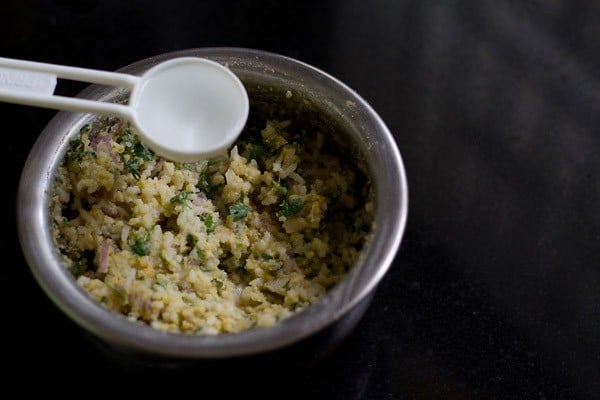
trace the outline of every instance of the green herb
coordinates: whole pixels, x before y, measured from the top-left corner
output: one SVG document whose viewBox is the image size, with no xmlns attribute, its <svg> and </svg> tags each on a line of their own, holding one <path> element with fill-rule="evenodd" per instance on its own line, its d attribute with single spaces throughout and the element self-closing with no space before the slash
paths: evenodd
<svg viewBox="0 0 600 400">
<path fill-rule="evenodd" d="M 91 250 L 84 250 L 80 252 L 76 260 L 74 260 L 73 265 L 68 270 L 76 277 L 78 277 L 93 267 L 93 261 L 95 254 L 95 252 Z"/>
<path fill-rule="evenodd" d="M 200 269 L 204 272 L 208 272 L 212 271 L 212 268 L 211 267 L 204 264 L 203 263 L 200 267 Z"/>
<path fill-rule="evenodd" d="M 169 263 L 165 255 L 161 252 L 159 255 L 159 259 L 161 260 L 163 264 L 168 265 Z"/>
<path fill-rule="evenodd" d="M 274 135 L 268 135 L 264 137 L 263 141 L 270 149 L 275 150 L 276 150 L 281 147 L 285 144 L 285 140 L 282 138 L 278 136 Z"/>
<path fill-rule="evenodd" d="M 135 144 L 135 136 L 132 131 L 130 123 L 127 123 L 127 125 L 124 131 L 121 135 L 120 142 L 123 146 L 125 146 L 127 150 L 131 151 Z"/>
<path fill-rule="evenodd" d="M 192 192 L 182 191 L 176 195 L 171 198 L 170 199 L 170 203 L 173 204 L 184 204 L 187 199 Z"/>
<path fill-rule="evenodd" d="M 95 157 L 96 153 L 90 150 L 85 152 L 85 146 L 80 137 L 72 139 L 69 143 L 70 145 L 66 155 L 67 160 L 77 162 L 82 160 L 86 156 Z"/>
<path fill-rule="evenodd" d="M 69 270 L 73 276 L 78 277 L 84 273 L 87 269 L 87 265 L 78 261 L 77 261 L 73 263 L 73 264 L 69 269 Z"/>
<path fill-rule="evenodd" d="M 86 124 L 82 126 L 79 131 L 81 135 L 82 134 L 88 132 L 92 129 L 91 128 L 90 124 Z"/>
<path fill-rule="evenodd" d="M 197 185 L 198 188 L 208 196 L 210 196 L 217 190 L 220 185 L 214 185 L 212 182 L 212 175 L 207 168 L 200 173 Z"/>
<path fill-rule="evenodd" d="M 266 264 L 270 271 L 277 271 L 284 267 L 283 266 L 281 262 L 282 261 L 276 260 L 269 260 Z"/>
<path fill-rule="evenodd" d="M 244 203 L 240 202 L 234 204 L 229 207 L 229 213 L 232 217 L 235 222 L 244 218 L 248 215 L 248 208 Z"/>
<path fill-rule="evenodd" d="M 126 128 L 120 137 L 119 142 L 125 147 L 125 151 L 121 155 L 126 170 L 131 173 L 135 179 L 139 179 L 141 175 L 141 168 L 144 162 L 152 159 L 154 155 L 152 151 L 143 145 L 138 137 L 133 132 L 129 123 L 128 123 Z"/>
<path fill-rule="evenodd" d="M 215 278 L 210 281 L 215 285 L 217 289 L 217 293 L 220 295 L 221 294 L 221 290 L 224 284 L 222 281 L 216 278 Z"/>
<path fill-rule="evenodd" d="M 288 291 L 291 289 L 290 280 L 288 280 L 284 285 L 282 288 L 287 292 Z"/>
<path fill-rule="evenodd" d="M 270 149 L 274 151 L 285 145 L 287 142 L 283 135 L 283 131 L 276 125 L 270 125 L 261 132 L 262 142 Z"/>
<path fill-rule="evenodd" d="M 139 256 L 145 256 L 149 254 L 149 235 L 147 231 L 141 231 L 134 234 L 134 242 L 131 247 L 134 253 Z"/>
<path fill-rule="evenodd" d="M 130 172 L 135 179 L 139 179 L 141 175 L 140 168 L 141 170 L 141 160 L 137 158 L 131 158 L 125 161 L 125 167 L 128 172 Z"/>
<path fill-rule="evenodd" d="M 260 258 L 264 261 L 264 265 L 271 271 L 276 271 L 282 268 L 283 266 L 282 262 L 271 255 L 266 253 L 262 253 Z"/>
<path fill-rule="evenodd" d="M 146 147 L 139 142 L 136 142 L 133 148 L 133 154 L 137 157 L 145 161 L 148 161 L 152 159 L 154 154 L 151 150 Z"/>
<path fill-rule="evenodd" d="M 226 252 L 219 257 L 219 263 L 222 264 L 226 263 L 230 259 L 231 259 L 233 255 L 231 252 L 232 251 L 227 250 Z"/>
<path fill-rule="evenodd" d="M 83 151 L 84 147 L 83 142 L 80 138 L 75 138 L 77 139 L 72 139 L 69 143 L 70 147 L 68 152 L 67 153 L 67 157 L 71 159 L 81 159 L 82 156 L 83 158 Z"/>
<path fill-rule="evenodd" d="M 187 234 L 186 238 L 186 242 L 187 246 L 193 249 L 195 246 L 197 242 L 197 238 L 193 235 L 191 234 Z"/>
<path fill-rule="evenodd" d="M 200 219 L 204 224 L 206 228 L 207 233 L 212 233 L 214 230 L 214 224 L 213 215 L 209 213 L 204 213 L 200 215 Z"/>
<path fill-rule="evenodd" d="M 206 266 L 205 264 L 206 260 L 206 256 L 203 250 L 202 250 L 197 247 L 195 248 L 199 263 L 201 264 L 201 269 L 206 272 L 211 270 L 210 266 Z"/>
<path fill-rule="evenodd" d="M 304 200 L 300 198 L 296 198 L 288 200 L 283 202 L 279 211 L 277 214 L 278 217 L 289 217 L 297 214 L 301 211 L 305 204 Z"/>
<path fill-rule="evenodd" d="M 216 278 L 215 278 L 210 282 L 213 282 L 218 289 L 222 288 L 224 284 L 223 283 L 222 281 Z"/>
<path fill-rule="evenodd" d="M 279 195 L 283 195 L 287 194 L 287 188 L 278 182 L 273 182 L 273 186 L 275 190 L 275 193 Z"/>
<path fill-rule="evenodd" d="M 250 144 L 249 153 L 249 158 L 252 159 L 259 160 L 269 155 L 269 153 L 267 149 L 263 146 L 259 144 Z"/>
<path fill-rule="evenodd" d="M 180 166 L 181 169 L 184 169 L 189 171 L 193 171 L 194 169 L 194 168 L 193 164 L 187 163 L 181 163 Z"/>
</svg>

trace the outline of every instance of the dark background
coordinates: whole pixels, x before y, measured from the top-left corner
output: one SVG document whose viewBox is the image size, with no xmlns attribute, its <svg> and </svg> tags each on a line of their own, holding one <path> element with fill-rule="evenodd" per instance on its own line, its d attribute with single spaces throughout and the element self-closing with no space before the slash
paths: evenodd
<svg viewBox="0 0 600 400">
<path fill-rule="evenodd" d="M 274 382 L 267 376 L 256 381 L 253 388 L 266 396 L 347 399 L 600 399 L 600 45 L 600 2 L 559 0 L 530 1 L 340 0 L 283 2 L 279 1 L 177 1 L 23 0 L 3 2 L 0 14 L 0 56 L 110 70 L 156 54 L 187 48 L 222 46 L 255 48 L 280 53 L 314 65 L 347 83 L 375 108 L 393 133 L 405 163 L 410 193 L 409 216 L 402 246 L 364 318 L 348 338 L 321 363 L 287 380 Z M 1 332 L 5 342 L 3 357 L 5 383 L 55 374 L 64 379 L 54 390 L 71 393 L 74 381 L 86 382 L 93 393 L 99 386 L 117 395 L 113 382 L 133 382 L 51 303 L 32 277 L 19 249 L 14 212 L 20 173 L 32 144 L 55 111 L 1 103 L 5 208 L 0 221 L 7 229 L 4 242 L 5 260 L 0 267 Z M 236 386 L 234 377 L 224 375 L 222 379 L 191 379 L 196 395 L 245 393 L 250 388 Z M 75 95 L 84 87 L 70 82 L 59 83 L 57 94 Z M 158 387 L 161 381 L 133 380 L 134 388 Z M 37 385 L 18 385 L 23 393 Z"/>
</svg>

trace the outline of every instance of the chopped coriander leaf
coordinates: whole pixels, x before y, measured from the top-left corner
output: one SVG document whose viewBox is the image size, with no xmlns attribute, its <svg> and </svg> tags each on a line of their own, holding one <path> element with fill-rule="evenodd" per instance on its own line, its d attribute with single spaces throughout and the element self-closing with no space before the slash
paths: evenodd
<svg viewBox="0 0 600 400">
<path fill-rule="evenodd" d="M 69 269 L 69 270 L 73 276 L 77 278 L 78 277 L 84 273 L 87 269 L 87 264 L 84 262 L 80 262 L 82 261 L 78 260 L 73 263 L 73 264 Z"/>
<path fill-rule="evenodd" d="M 91 129 L 91 128 L 90 124 L 86 124 L 82 126 L 79 131 L 81 133 L 85 133 L 90 131 Z"/>
<path fill-rule="evenodd" d="M 76 277 L 80 276 L 82 274 L 88 270 L 92 269 L 94 265 L 93 260 L 95 256 L 95 252 L 92 250 L 84 250 L 79 253 L 77 258 L 69 269 L 72 274 Z"/>
<path fill-rule="evenodd" d="M 201 267 L 203 270 L 204 271 L 210 271 L 210 267 L 205 265 L 204 263 L 206 262 L 206 256 L 204 252 L 204 251 L 196 247 L 196 249 L 195 247 L 197 257 L 199 262 L 202 264 Z"/>
<path fill-rule="evenodd" d="M 212 195 L 220 185 L 214 185 L 212 182 L 212 176 L 208 169 L 204 169 L 200 174 L 198 180 L 197 187 L 208 196 Z"/>
<path fill-rule="evenodd" d="M 135 179 L 139 179 L 141 175 L 140 169 L 141 165 L 141 160 L 137 158 L 131 158 L 125 161 L 125 167 L 128 172 L 130 172 Z"/>
<path fill-rule="evenodd" d="M 214 224 L 213 215 L 209 213 L 204 213 L 200 215 L 200 219 L 204 224 L 206 228 L 207 233 L 212 233 L 214 230 Z"/>
<path fill-rule="evenodd" d="M 283 135 L 283 132 L 280 127 L 276 124 L 268 124 L 267 128 L 263 129 L 261 133 L 262 139 L 262 143 L 267 147 L 272 150 L 277 150 L 286 144 L 287 142 Z"/>
<path fill-rule="evenodd" d="M 138 232 L 134 234 L 134 242 L 131 247 L 134 253 L 139 256 L 144 256 L 149 254 L 149 237 L 148 232 L 141 231 L 143 232 Z"/>
<path fill-rule="evenodd" d="M 139 142 L 137 142 L 134 146 L 133 153 L 135 156 L 140 158 L 143 160 L 148 161 L 152 159 L 154 154 L 152 151 Z"/>
<path fill-rule="evenodd" d="M 194 170 L 194 168 L 193 164 L 187 163 L 181 163 L 180 166 L 180 168 L 185 170 L 192 171 Z"/>
<path fill-rule="evenodd" d="M 267 268 L 271 271 L 277 271 L 283 268 L 283 263 L 282 265 L 281 261 L 273 259 L 274 260 L 268 260 L 266 263 Z"/>
<path fill-rule="evenodd" d="M 240 220 L 244 218 L 248 215 L 248 207 L 244 204 L 240 202 L 234 204 L 229 207 L 229 213 L 233 218 L 234 222 Z"/>
<path fill-rule="evenodd" d="M 281 142 L 279 141 L 277 136 L 271 135 L 273 136 L 266 136 L 263 141 L 268 147 L 274 150 L 276 150 L 284 144 L 280 144 Z"/>
<path fill-rule="evenodd" d="M 281 208 L 277 214 L 278 217 L 289 217 L 297 214 L 301 211 L 305 204 L 305 200 L 298 198 L 287 200 L 282 203 Z"/>
<path fill-rule="evenodd" d="M 206 167 L 210 167 L 214 165 L 218 164 L 223 160 L 215 158 L 213 159 L 209 159 L 207 162 Z"/>
<path fill-rule="evenodd" d="M 216 278 L 215 278 L 210 282 L 213 282 L 218 289 L 219 289 L 223 286 L 223 282 L 220 280 Z"/>
<path fill-rule="evenodd" d="M 223 281 L 220 280 L 216 278 L 213 278 L 211 282 L 216 286 L 217 292 L 220 296 L 221 293 L 221 290 L 224 284 Z"/>
<path fill-rule="evenodd" d="M 125 147 L 125 151 L 121 155 L 126 170 L 131 173 L 135 179 L 139 179 L 141 175 L 141 167 L 144 162 L 152 159 L 154 155 L 152 151 L 143 145 L 138 137 L 133 132 L 129 123 L 120 137 L 119 142 L 121 144 Z"/>
<path fill-rule="evenodd" d="M 81 139 L 77 138 L 78 139 L 73 139 L 69 142 L 70 146 L 66 156 L 69 161 L 80 161 L 83 157 L 85 153 L 85 147 Z"/>
<path fill-rule="evenodd" d="M 290 280 L 288 280 L 284 285 L 282 288 L 286 291 L 289 291 L 291 289 Z"/>
<path fill-rule="evenodd" d="M 127 151 L 131 151 L 131 148 L 133 148 L 135 144 L 135 136 L 132 131 L 131 128 L 130 124 L 128 123 L 126 128 L 122 134 L 121 135 L 121 141 L 120 139 L 121 144 L 125 146 Z"/>
<path fill-rule="evenodd" d="M 257 160 L 265 157 L 269 155 L 269 153 L 267 149 L 263 146 L 259 144 L 250 144 L 249 147 L 249 158 Z"/>
<path fill-rule="evenodd" d="M 188 234 L 186 237 L 186 243 L 190 248 L 194 248 L 197 242 L 197 238 L 193 235 L 192 234 Z"/>
<path fill-rule="evenodd" d="M 283 195 L 287 194 L 287 188 L 281 184 L 277 182 L 273 182 L 273 186 L 275 190 L 275 193 L 279 195 Z"/>
<path fill-rule="evenodd" d="M 192 192 L 182 191 L 176 195 L 170 198 L 170 203 L 173 204 L 184 204 Z"/>
</svg>

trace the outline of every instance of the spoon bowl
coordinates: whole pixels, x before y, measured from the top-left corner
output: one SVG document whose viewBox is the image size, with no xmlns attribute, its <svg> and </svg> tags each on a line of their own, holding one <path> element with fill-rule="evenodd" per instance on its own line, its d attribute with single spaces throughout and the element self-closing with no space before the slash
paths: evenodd
<svg viewBox="0 0 600 400">
<path fill-rule="evenodd" d="M 212 157 L 227 150 L 244 128 L 249 112 L 249 99 L 243 84 L 232 71 L 222 64 L 202 57 L 178 57 L 155 65 L 140 76 L 117 72 L 111 72 L 4 58 L 0 58 L 0 100 L 13 103 L 71 111 L 81 111 L 95 114 L 117 116 L 128 120 L 138 129 L 144 143 L 158 154 L 173 161 L 191 162 Z M 57 77 L 131 89 L 129 104 L 106 103 L 90 99 L 74 98 L 53 95 Z"/>
</svg>

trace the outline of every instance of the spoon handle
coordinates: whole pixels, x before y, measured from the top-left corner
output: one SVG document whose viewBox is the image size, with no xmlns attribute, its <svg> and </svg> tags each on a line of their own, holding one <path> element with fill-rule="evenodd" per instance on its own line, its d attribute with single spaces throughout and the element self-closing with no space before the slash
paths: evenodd
<svg viewBox="0 0 600 400">
<path fill-rule="evenodd" d="M 126 74 L 67 66 L 5 58 L 0 57 L 0 101 L 63 110 L 89 112 L 105 115 L 113 115 L 128 118 L 132 115 L 131 108 L 127 105 L 82 99 L 73 97 L 57 96 L 53 94 L 57 78 L 121 87 L 132 89 L 138 84 L 139 78 L 135 76 Z"/>
</svg>

